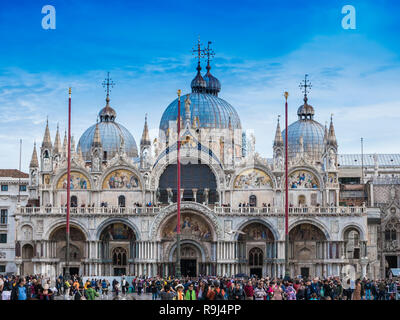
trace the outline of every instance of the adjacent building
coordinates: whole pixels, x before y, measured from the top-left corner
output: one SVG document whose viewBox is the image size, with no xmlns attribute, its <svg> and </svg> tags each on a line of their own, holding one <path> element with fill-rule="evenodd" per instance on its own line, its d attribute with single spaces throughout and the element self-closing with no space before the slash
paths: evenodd
<svg viewBox="0 0 400 320">
<path fill-rule="evenodd" d="M 15 169 L 0 169 L 0 274 L 17 273 L 17 267 L 15 263 L 15 233 L 16 229 L 14 216 L 17 206 L 26 206 L 29 195 L 28 190 L 29 180 L 29 176 L 28 174 Z"/>
</svg>

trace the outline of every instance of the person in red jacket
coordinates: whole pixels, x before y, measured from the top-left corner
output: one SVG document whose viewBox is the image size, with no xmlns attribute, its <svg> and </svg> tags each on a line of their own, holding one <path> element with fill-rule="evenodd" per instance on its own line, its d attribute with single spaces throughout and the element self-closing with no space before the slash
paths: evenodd
<svg viewBox="0 0 400 320">
<path fill-rule="evenodd" d="M 250 281 L 247 281 L 247 282 L 244 288 L 245 295 L 245 299 L 248 300 L 253 300 L 254 298 L 254 289 Z"/>
</svg>

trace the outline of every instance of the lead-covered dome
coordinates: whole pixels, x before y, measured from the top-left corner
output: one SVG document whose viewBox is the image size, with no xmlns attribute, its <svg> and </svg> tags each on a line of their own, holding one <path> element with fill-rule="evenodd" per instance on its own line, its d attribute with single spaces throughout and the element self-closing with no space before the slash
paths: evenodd
<svg viewBox="0 0 400 320">
<path fill-rule="evenodd" d="M 109 97 L 107 94 L 106 105 L 99 113 L 100 122 L 89 127 L 83 134 L 79 140 L 78 149 L 81 148 L 82 153 L 84 160 L 89 161 L 91 160 L 91 150 L 95 137 L 96 125 L 98 125 L 101 144 L 106 159 L 110 159 L 123 147 L 124 150 L 128 157 L 134 158 L 138 157 L 138 149 L 135 140 L 129 131 L 123 126 L 115 121 L 116 113 L 114 109 L 109 106 Z"/>
<path fill-rule="evenodd" d="M 223 129 L 229 127 L 229 122 L 231 123 L 232 129 L 241 129 L 241 124 L 240 119 L 235 109 L 226 101 L 214 95 L 205 93 L 192 92 L 189 95 L 191 102 L 190 107 L 191 123 L 198 119 L 198 128 L 213 128 Z M 160 123 L 160 129 L 166 131 L 169 127 L 171 121 L 173 121 L 172 125 L 176 126 L 176 122 L 178 111 L 178 99 L 175 99 L 166 109 L 163 114 Z M 185 113 L 184 106 L 186 95 L 182 95 L 181 98 L 181 117 L 184 118 Z"/>
<path fill-rule="evenodd" d="M 324 127 L 318 122 L 313 119 L 314 115 L 314 108 L 307 103 L 307 95 L 304 98 L 304 104 L 298 108 L 298 113 L 299 120 L 293 123 L 288 126 L 288 156 L 292 158 L 303 152 L 315 159 L 319 159 L 322 157 L 324 150 Z M 282 135 L 284 138 L 285 134 L 285 130 L 283 130 Z"/>
<path fill-rule="evenodd" d="M 198 128 L 225 129 L 230 127 L 233 129 L 241 129 L 241 124 L 240 119 L 234 107 L 224 100 L 218 97 L 218 93 L 221 89 L 221 85 L 218 79 L 211 75 L 210 70 L 211 68 L 208 63 L 206 76 L 202 77 L 200 72 L 201 70 L 200 63 L 198 63 L 196 76 L 191 83 L 192 92 L 189 96 L 191 102 L 190 107 L 190 111 L 191 123 L 196 123 Z M 162 115 L 159 128 L 165 131 L 169 128 L 171 121 L 175 129 L 178 111 L 178 97 L 168 106 Z M 181 95 L 181 118 L 184 119 L 185 115 L 184 104 L 187 95 Z"/>
</svg>

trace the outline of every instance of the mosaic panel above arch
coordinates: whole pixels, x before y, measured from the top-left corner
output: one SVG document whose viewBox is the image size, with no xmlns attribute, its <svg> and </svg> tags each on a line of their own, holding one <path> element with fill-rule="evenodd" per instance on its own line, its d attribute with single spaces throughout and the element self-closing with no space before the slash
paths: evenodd
<svg viewBox="0 0 400 320">
<path fill-rule="evenodd" d="M 319 187 L 319 182 L 316 176 L 312 173 L 308 171 L 304 170 L 298 170 L 293 172 L 289 175 L 288 180 L 290 188 L 295 189 L 318 189 Z"/>
<path fill-rule="evenodd" d="M 72 171 L 71 174 L 70 189 L 73 190 L 84 190 L 91 189 L 91 185 L 90 182 L 87 177 L 83 174 L 79 172 Z M 67 173 L 66 173 L 58 180 L 57 185 L 57 189 L 67 189 Z"/>
<path fill-rule="evenodd" d="M 140 183 L 138 177 L 132 172 L 128 170 L 124 169 L 119 169 L 114 171 L 113 171 L 107 175 L 103 182 L 102 188 L 105 189 L 131 190 L 140 188 Z"/>
<path fill-rule="evenodd" d="M 241 172 L 236 178 L 234 182 L 234 189 L 253 189 L 272 188 L 273 186 L 270 176 L 263 171 L 255 168 L 250 168 L 252 169 L 247 169 Z"/>
<path fill-rule="evenodd" d="M 270 229 L 263 225 L 259 223 L 251 223 L 243 228 L 242 231 L 243 233 L 239 235 L 239 240 L 242 241 L 274 241 L 274 237 Z"/>
<path fill-rule="evenodd" d="M 202 219 L 198 216 L 194 214 L 188 213 L 183 213 L 181 217 L 181 238 L 184 239 L 186 238 L 199 240 L 204 241 L 212 241 L 212 234 L 209 225 Z M 164 240 L 176 240 L 177 224 L 176 215 L 166 223 L 162 229 L 161 238 Z"/>
</svg>

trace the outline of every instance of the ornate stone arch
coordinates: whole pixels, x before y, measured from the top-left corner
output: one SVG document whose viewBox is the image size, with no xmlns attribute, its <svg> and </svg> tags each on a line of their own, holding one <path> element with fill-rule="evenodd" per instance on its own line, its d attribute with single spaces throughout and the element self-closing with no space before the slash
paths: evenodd
<svg viewBox="0 0 400 320">
<path fill-rule="evenodd" d="M 47 240 L 49 240 L 50 236 L 57 228 L 61 227 L 66 226 L 66 222 L 65 219 L 57 219 L 57 221 L 53 223 L 49 226 L 44 234 L 43 238 Z M 75 219 L 71 219 L 70 222 L 70 226 L 76 227 L 78 229 L 85 235 L 86 240 L 90 240 L 90 235 L 86 228 L 82 223 Z"/>
<path fill-rule="evenodd" d="M 322 192 L 324 189 L 324 182 L 323 178 L 319 172 L 314 168 L 310 166 L 296 166 L 294 167 L 289 168 L 288 176 L 289 176 L 296 171 L 302 170 L 304 171 L 308 171 L 314 175 L 318 181 L 319 185 L 319 188 L 313 190 L 318 190 Z M 289 189 L 290 190 L 291 190 L 290 186 Z"/>
<path fill-rule="evenodd" d="M 257 169 L 263 172 L 270 178 L 272 183 L 271 190 L 276 190 L 277 188 L 277 182 L 274 174 L 265 166 L 257 164 L 253 165 L 242 168 L 236 173 L 235 174 L 229 183 L 228 189 L 233 190 L 234 188 L 234 183 L 239 176 L 244 172 L 247 170 L 252 169 Z"/>
<path fill-rule="evenodd" d="M 85 170 L 81 168 L 75 167 L 71 167 L 71 173 L 73 172 L 77 172 L 81 174 L 88 180 L 90 184 L 90 188 L 86 189 L 81 189 L 81 192 L 82 191 L 86 191 L 94 189 L 94 182 L 92 178 L 89 173 Z M 61 170 L 55 177 L 52 184 L 52 188 L 55 190 L 57 189 L 57 185 L 60 179 L 66 174 L 67 174 L 67 169 L 63 169 L 65 170 Z M 75 191 L 79 191 L 80 189 L 76 189 L 78 190 L 73 190 Z"/>
<path fill-rule="evenodd" d="M 184 239 L 182 240 L 181 241 L 181 245 L 189 244 L 194 246 L 200 251 L 201 255 L 201 262 L 211 261 L 207 248 L 204 247 L 199 243 L 190 239 Z M 173 262 L 173 254 L 176 249 L 178 243 L 174 242 L 173 242 L 166 248 L 164 256 L 164 261 Z"/>
<path fill-rule="evenodd" d="M 186 211 L 201 215 L 210 225 L 212 230 L 214 239 L 223 239 L 223 231 L 214 212 L 207 207 L 199 203 L 193 202 L 182 202 L 181 205 L 181 212 Z M 177 209 L 177 204 L 171 204 L 163 209 L 154 219 L 150 227 L 150 238 L 159 240 L 161 227 L 162 225 L 167 219 L 169 217 L 176 213 Z"/>
<path fill-rule="evenodd" d="M 327 241 L 329 241 L 331 238 L 328 230 L 329 230 L 325 225 L 318 221 L 309 219 L 302 219 L 294 222 L 289 225 L 289 232 L 297 226 L 303 224 L 310 224 L 320 229 L 325 236 Z"/>
<path fill-rule="evenodd" d="M 96 233 L 95 238 L 96 236 L 96 240 L 100 240 L 100 236 L 103 230 L 109 225 L 115 223 L 121 223 L 126 225 L 130 227 L 134 232 L 136 237 L 136 241 L 140 240 L 140 234 L 139 230 L 136 225 L 127 219 L 115 217 L 116 218 L 109 218 L 105 220 L 97 226 Z"/>
<path fill-rule="evenodd" d="M 113 172 L 119 170 L 125 170 L 129 171 L 135 175 L 138 179 L 140 184 L 139 188 L 137 190 L 143 191 L 145 188 L 145 183 L 143 178 L 141 174 L 136 168 L 128 166 L 120 165 L 118 166 L 112 166 L 103 172 L 99 179 L 99 189 L 102 190 L 102 187 L 105 180 L 108 175 Z"/>
<path fill-rule="evenodd" d="M 360 236 L 360 240 L 362 241 L 366 241 L 366 234 L 362 226 L 355 222 L 350 222 L 352 223 L 343 227 L 340 233 L 340 239 L 342 240 L 346 240 L 344 239 L 346 232 L 350 229 L 354 229 L 358 231 Z"/>
<path fill-rule="evenodd" d="M 258 218 L 254 218 L 254 219 L 245 220 L 238 225 L 237 230 L 241 230 L 247 226 L 254 223 L 258 223 L 266 227 L 270 230 L 274 237 L 274 241 L 278 241 L 280 239 L 280 235 L 278 230 L 268 221 L 263 219 Z M 234 237 L 235 241 L 237 241 L 240 235 L 241 234 L 236 233 Z"/>
<path fill-rule="evenodd" d="M 177 163 L 177 151 L 169 153 L 169 161 L 158 161 L 154 167 L 151 172 L 150 181 L 150 189 L 155 190 L 158 188 L 160 178 L 166 169 L 168 165 Z M 201 163 L 207 165 L 211 170 L 215 176 L 217 185 L 217 190 L 225 189 L 224 184 L 225 175 L 223 169 L 219 164 L 212 162 L 210 166 L 209 159 L 209 155 L 201 151 L 200 156 Z M 182 156 L 183 161 L 191 162 L 195 164 L 199 159 L 198 154 L 193 154 L 188 157 Z"/>
</svg>

